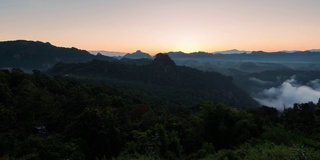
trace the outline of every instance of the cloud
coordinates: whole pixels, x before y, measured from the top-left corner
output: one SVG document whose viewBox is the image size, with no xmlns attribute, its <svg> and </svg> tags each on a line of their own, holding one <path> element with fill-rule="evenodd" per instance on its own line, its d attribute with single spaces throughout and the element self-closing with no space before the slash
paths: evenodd
<svg viewBox="0 0 320 160">
<path fill-rule="evenodd" d="M 254 77 L 250 77 L 249 80 L 256 83 L 256 84 L 263 85 L 269 84 L 273 84 L 273 82 L 267 81 L 262 80 Z"/>
<path fill-rule="evenodd" d="M 315 90 L 320 91 L 320 80 L 318 79 L 311 81 L 308 83 L 308 86 L 310 86 L 315 89 Z"/>
<path fill-rule="evenodd" d="M 283 110 L 283 107 L 291 107 L 296 103 L 303 103 L 312 102 L 317 103 L 320 97 L 320 80 L 318 79 L 311 81 L 305 85 L 300 85 L 296 83 L 295 78 L 296 77 L 292 77 L 292 78 L 287 80 L 277 87 L 273 87 L 268 89 L 263 90 L 262 92 L 258 93 L 254 99 L 258 101 L 261 105 L 264 105 L 277 108 L 279 110 Z"/>
</svg>

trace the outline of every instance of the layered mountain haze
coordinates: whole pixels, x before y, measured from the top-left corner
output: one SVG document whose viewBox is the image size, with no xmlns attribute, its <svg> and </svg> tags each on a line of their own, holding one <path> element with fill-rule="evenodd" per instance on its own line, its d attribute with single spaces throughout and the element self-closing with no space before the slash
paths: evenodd
<svg viewBox="0 0 320 160">
<path fill-rule="evenodd" d="M 92 54 L 97 55 L 97 54 L 101 54 L 106 56 L 115 57 L 121 57 L 125 55 L 127 53 L 112 51 L 97 50 L 92 50 L 88 51 Z"/>
<path fill-rule="evenodd" d="M 248 54 L 252 52 L 253 51 L 247 51 L 243 50 L 231 49 L 233 50 L 219 51 L 213 52 L 213 54 Z"/>
<path fill-rule="evenodd" d="M 228 83 L 234 83 L 251 95 L 262 105 L 268 105 L 281 109 L 283 105 L 290 107 L 295 101 L 302 102 L 311 99 L 299 98 L 302 94 L 295 94 L 293 99 L 284 94 L 287 87 L 293 84 L 287 81 L 293 75 L 297 75 L 298 82 L 305 85 L 320 79 L 318 72 L 320 69 L 320 53 L 318 49 L 303 51 L 286 51 L 274 52 L 254 51 L 252 52 L 235 50 L 221 51 L 219 55 L 205 52 L 196 52 L 187 54 L 183 52 L 170 52 L 153 56 L 139 50 L 133 53 L 129 53 L 122 56 L 114 58 L 103 55 L 107 53 L 97 52 L 93 54 L 84 50 L 80 50 L 76 48 L 71 48 L 57 47 L 50 44 L 37 41 L 16 40 L 18 41 L 12 41 L 0 42 L 0 68 L 21 68 L 27 71 L 35 69 L 40 70 L 46 70 L 51 68 L 50 73 L 73 76 L 81 78 L 90 78 L 104 80 L 110 84 L 122 87 L 124 83 L 128 86 L 133 86 L 132 89 L 136 89 L 137 83 L 143 83 L 150 84 L 150 88 L 169 87 L 167 86 L 179 88 L 176 94 L 183 95 L 194 87 L 197 93 L 193 100 L 191 97 L 188 102 L 196 101 L 200 98 L 208 98 L 216 102 L 223 102 L 237 107 L 254 106 L 257 104 L 253 100 L 247 97 L 242 101 L 238 93 L 237 89 L 231 91 L 221 88 L 221 84 L 226 84 L 227 87 L 232 85 Z M 211 81 L 202 81 L 203 78 L 213 74 L 215 72 L 221 73 L 219 77 L 225 77 L 232 76 L 233 80 L 218 81 L 211 79 Z M 179 103 L 178 96 L 169 92 L 163 91 L 172 102 Z M 185 67 L 190 67 L 204 71 L 202 76 L 199 71 L 188 69 Z M 159 71 L 160 66 L 164 67 L 165 74 Z M 283 91 L 284 95 L 273 92 L 274 90 Z M 301 88 L 294 85 L 297 89 L 291 91 L 299 92 Z M 313 103 L 317 98 L 317 93 L 312 99 Z M 181 80 L 187 80 L 191 85 L 189 85 Z M 139 84 L 138 90 L 145 87 Z M 316 91 L 314 87 L 310 86 L 308 87 Z M 117 85 L 116 81 L 123 81 Z M 80 64 L 69 64 L 67 63 L 82 63 Z M 109 72 L 105 76 L 103 72 Z M 145 93 L 149 94 L 149 88 Z M 195 77 L 193 79 L 184 77 Z M 119 54 L 116 51 L 111 53 Z M 155 77 L 161 78 L 158 81 Z M 191 72 L 187 74 L 181 73 Z"/>
<path fill-rule="evenodd" d="M 92 0 L 0 0 L 0 160 L 320 160 L 320 0 Z"/>
<path fill-rule="evenodd" d="M 154 60 L 149 64 L 139 66 L 118 62 L 112 62 L 96 60 L 86 63 L 69 64 L 61 63 L 57 64 L 47 72 L 54 75 L 70 76 L 94 80 L 95 79 L 110 85 L 130 89 L 139 90 L 153 96 L 166 97 L 166 100 L 175 103 L 183 105 L 194 104 L 201 99 L 208 99 L 217 103 L 224 103 L 236 107 L 254 107 L 258 105 L 249 95 L 241 90 L 233 84 L 231 77 L 225 76 L 215 72 L 205 72 L 186 67 L 177 66 L 171 58 L 166 54 L 157 54 Z"/>
<path fill-rule="evenodd" d="M 117 159 L 169 159 L 201 159 L 205 156 L 209 159 L 224 159 L 231 156 L 246 159 L 254 153 L 253 160 L 261 156 L 261 151 L 268 150 L 266 159 L 282 159 L 286 157 L 296 157 L 293 159 L 307 159 L 305 155 L 313 155 L 313 159 L 319 159 L 320 155 L 317 151 L 320 145 L 319 140 L 320 78 L 320 53 L 310 51 L 289 53 L 285 52 L 273 53 L 260 52 L 242 53 L 232 50 L 233 54 L 215 54 L 204 52 L 196 52 L 188 54 L 181 52 L 160 53 L 152 56 L 139 50 L 120 57 L 110 57 L 100 53 L 91 54 L 86 51 L 73 48 L 56 47 L 47 42 L 21 41 L 0 42 L 0 159 L 54 159 Z M 145 153 L 155 153 L 155 158 L 146 158 Z"/>
</svg>

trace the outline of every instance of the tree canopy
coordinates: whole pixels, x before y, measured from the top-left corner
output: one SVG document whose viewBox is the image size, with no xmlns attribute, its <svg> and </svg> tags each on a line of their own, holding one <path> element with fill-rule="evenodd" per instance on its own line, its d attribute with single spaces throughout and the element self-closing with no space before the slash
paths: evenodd
<svg viewBox="0 0 320 160">
<path fill-rule="evenodd" d="M 70 77 L 50 77 L 38 71 L 34 71 L 29 75 L 18 69 L 0 71 L 0 158 L 5 159 L 240 159 L 319 159 L 320 138 L 319 131 L 319 104 L 308 103 L 296 105 L 281 112 L 269 107 L 239 109 L 216 103 L 210 100 L 198 101 L 194 107 L 182 107 L 174 103 L 157 103 L 144 94 L 130 90 L 112 88 L 104 84 L 99 84 Z"/>
</svg>

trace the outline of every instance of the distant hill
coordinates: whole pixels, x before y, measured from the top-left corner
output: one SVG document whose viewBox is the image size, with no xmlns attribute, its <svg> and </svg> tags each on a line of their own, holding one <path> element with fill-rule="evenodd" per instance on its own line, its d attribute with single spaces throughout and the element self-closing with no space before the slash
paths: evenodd
<svg viewBox="0 0 320 160">
<path fill-rule="evenodd" d="M 59 63 L 47 72 L 52 75 L 71 76 L 100 81 L 112 86 L 120 88 L 138 90 L 157 98 L 165 98 L 158 101 L 164 103 L 168 101 L 183 105 L 188 105 L 196 103 L 201 99 L 207 100 L 211 100 L 217 103 L 224 103 L 236 107 L 254 107 L 258 105 L 247 93 L 243 91 L 233 84 L 231 77 L 222 75 L 215 72 L 205 72 L 187 67 L 176 66 L 176 65 L 167 54 L 158 54 L 151 63 L 144 65 L 135 65 L 122 63 L 116 61 L 112 62 L 97 60 L 85 63 L 75 63 L 73 64 Z"/>
<path fill-rule="evenodd" d="M 227 58 L 225 59 L 231 58 L 238 57 L 242 60 L 244 60 L 252 58 L 257 58 L 256 55 L 267 56 L 274 55 L 272 56 L 283 55 L 290 56 L 295 55 L 299 55 L 304 54 L 304 56 L 307 55 L 311 55 L 315 54 L 320 55 L 320 49 L 315 49 L 303 51 L 294 50 L 290 51 L 285 50 L 283 51 L 274 52 L 256 51 L 252 51 L 238 50 L 235 49 L 231 50 L 221 51 L 211 52 L 213 53 L 205 52 L 201 52 L 185 53 L 180 51 L 178 52 L 168 52 L 164 54 L 168 54 L 171 58 Z M 260 58 L 266 58 L 264 57 L 257 57 Z"/>
<path fill-rule="evenodd" d="M 306 51 L 302 51 L 288 52 L 284 51 L 274 52 L 254 51 L 251 53 L 243 52 L 245 53 L 229 54 L 224 54 L 218 53 L 214 54 L 205 52 L 197 52 L 188 54 L 181 52 L 169 52 L 167 53 L 174 61 L 177 65 L 186 66 L 198 69 L 205 71 L 214 71 L 225 74 L 235 76 L 239 74 L 245 73 L 249 73 L 258 72 L 269 70 L 276 70 L 280 69 L 283 70 L 287 69 L 310 70 L 320 70 L 320 52 L 317 52 L 317 50 L 308 50 Z M 232 50 L 229 52 L 233 52 L 236 50 Z"/>
<path fill-rule="evenodd" d="M 253 51 L 248 51 L 242 50 L 232 49 L 232 50 L 218 51 L 212 53 L 215 54 L 241 54 L 246 53 L 250 53 Z"/>
<path fill-rule="evenodd" d="M 82 62 L 86 62 L 95 59 L 107 60 L 114 61 L 115 59 L 110 57 L 104 56 L 100 54 L 96 55 L 93 55 L 86 51 L 75 48 L 74 47 L 70 48 L 58 47 L 54 46 L 47 42 L 47 43 L 36 41 L 16 40 L 18 41 L 8 41 L 0 42 L 0 68 L 13 68 L 18 67 L 27 70 L 31 70 L 36 69 L 41 70 L 45 70 L 51 67 L 58 62 L 73 63 Z"/>
<path fill-rule="evenodd" d="M 136 52 L 129 54 L 124 55 L 122 58 L 135 59 L 139 59 L 146 58 L 150 59 L 153 57 L 151 56 L 150 55 L 139 50 L 136 51 Z"/>
<path fill-rule="evenodd" d="M 121 52 L 110 51 L 98 50 L 91 50 L 89 51 L 90 53 L 95 55 L 99 53 L 106 56 L 113 57 L 121 57 L 125 55 L 125 53 Z"/>
<path fill-rule="evenodd" d="M 176 52 L 170 52 L 166 53 L 178 64 L 185 64 L 185 61 L 193 60 L 198 61 L 202 63 L 211 62 L 209 63 L 216 62 L 218 63 L 223 62 L 242 62 L 265 63 L 300 63 L 298 64 L 305 63 L 320 63 L 320 54 L 317 50 L 288 52 L 283 51 L 275 52 L 254 51 L 250 53 L 246 52 L 242 52 L 237 50 L 230 50 L 230 53 L 224 54 L 218 53 L 214 54 L 206 52 L 196 52 L 192 53 Z M 238 53 L 231 54 L 231 52 L 236 52 Z"/>
<path fill-rule="evenodd" d="M 46 70 L 58 62 L 72 63 L 87 62 L 96 59 L 112 61 L 122 58 L 121 62 L 132 64 L 136 64 L 140 65 L 149 63 L 148 59 L 152 60 L 152 56 L 139 50 L 133 53 L 124 55 L 124 56 L 115 58 L 106 56 L 104 52 L 91 54 L 87 51 L 78 49 L 73 47 L 71 48 L 58 47 L 47 43 L 36 41 L 17 40 L 15 41 L 8 41 L 0 42 L 0 68 L 13 68 L 18 67 L 27 70 L 31 70 L 35 69 L 42 70 Z M 313 68 L 311 66 L 316 66 L 315 70 L 319 69 L 318 65 L 320 61 L 320 54 L 319 50 L 315 49 L 314 50 L 300 51 L 293 51 L 289 52 L 285 51 L 274 52 L 254 51 L 249 54 L 247 53 L 239 54 L 244 51 L 235 50 L 223 51 L 222 52 L 227 54 L 214 54 L 206 52 L 196 52 L 187 54 L 183 52 L 170 52 L 166 53 L 172 58 L 177 65 L 183 65 L 205 70 L 222 71 L 230 69 L 237 69 L 235 63 L 252 62 L 260 66 L 266 66 L 260 63 L 269 63 L 270 65 L 277 64 L 282 64 L 295 69 L 299 68 L 308 70 Z M 260 70 L 266 70 L 271 67 L 265 67 Z M 144 59 L 146 60 L 132 61 L 138 59 Z M 112 52 L 112 54 L 118 54 L 118 52 Z"/>
<path fill-rule="evenodd" d="M 320 49 L 312 49 L 310 50 L 307 51 L 314 52 L 320 52 Z"/>
</svg>

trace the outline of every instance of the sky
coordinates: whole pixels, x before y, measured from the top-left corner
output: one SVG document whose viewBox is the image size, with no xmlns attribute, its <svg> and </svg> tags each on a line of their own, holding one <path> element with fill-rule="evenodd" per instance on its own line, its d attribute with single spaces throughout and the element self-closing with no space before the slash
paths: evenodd
<svg viewBox="0 0 320 160">
<path fill-rule="evenodd" d="M 176 51 L 192 52 L 201 51 L 210 52 L 233 49 L 246 50 L 250 51 L 255 50 L 273 51 L 286 50 L 303 50 L 320 48 L 320 0 L 156 0 L 55 0 L 0 0 L 0 41 L 21 39 L 48 42 L 56 46 L 71 47 L 88 50 L 97 50 L 116 51 L 129 53 L 139 50 L 152 54 L 161 52 Z"/>
</svg>

